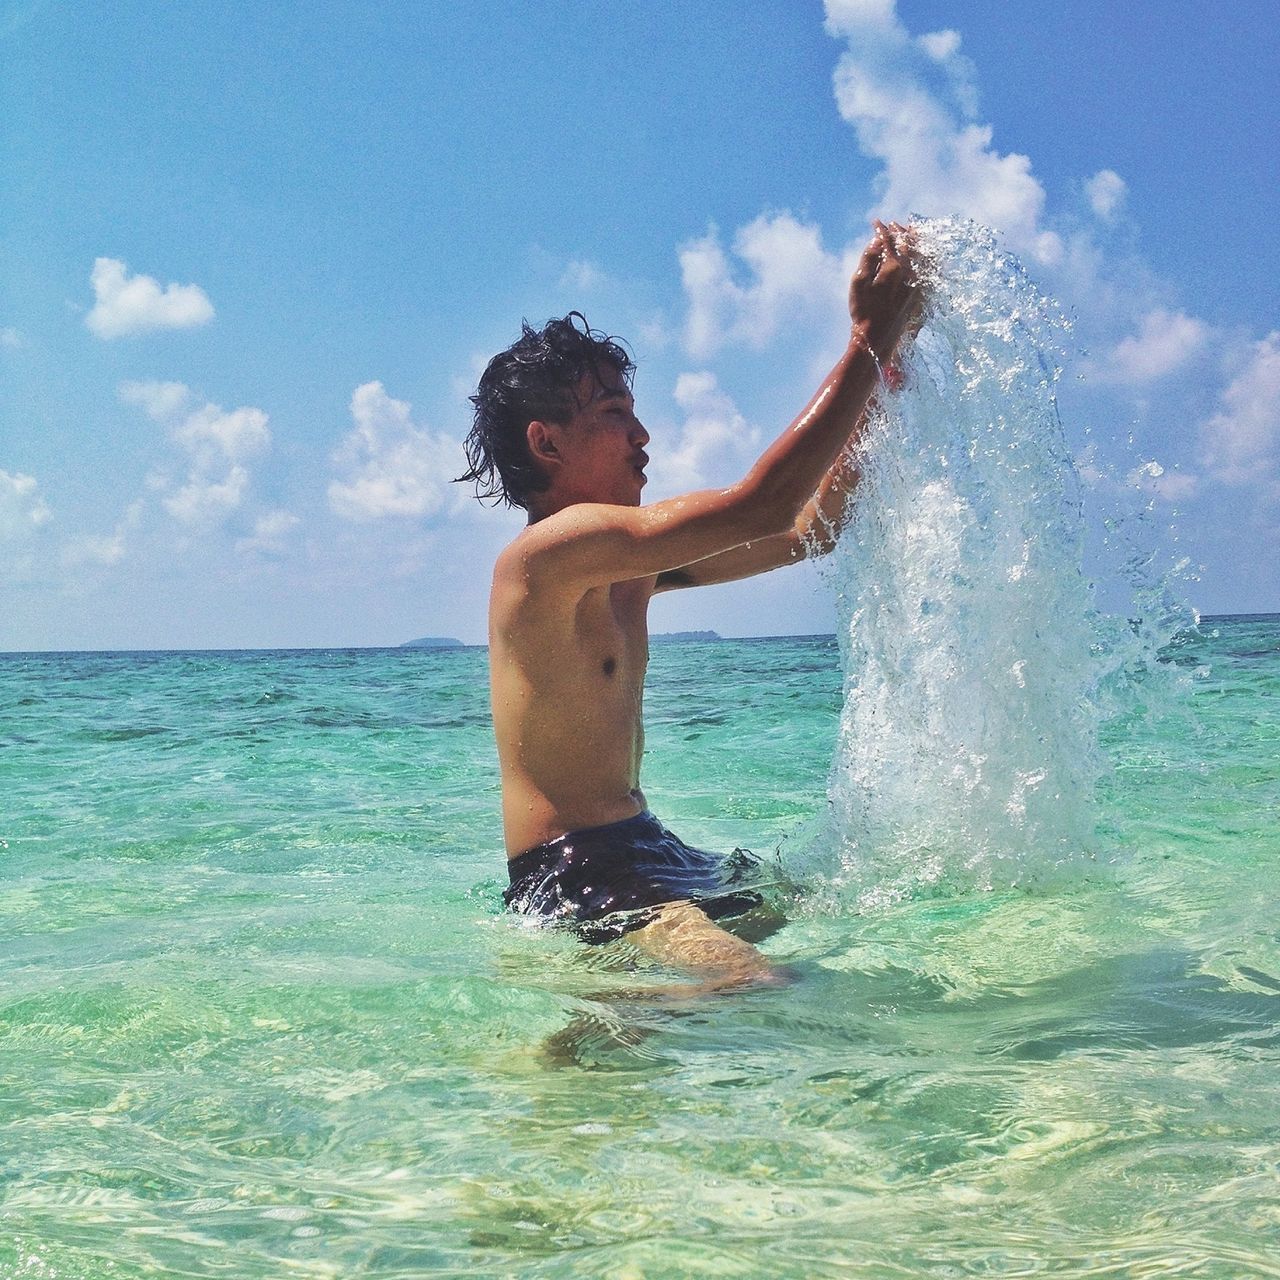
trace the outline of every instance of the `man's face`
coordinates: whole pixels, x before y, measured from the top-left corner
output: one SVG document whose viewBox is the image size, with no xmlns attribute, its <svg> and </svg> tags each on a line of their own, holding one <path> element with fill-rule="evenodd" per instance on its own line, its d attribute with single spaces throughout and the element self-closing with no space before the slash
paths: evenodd
<svg viewBox="0 0 1280 1280">
<path fill-rule="evenodd" d="M 639 505 L 641 491 L 647 480 L 643 469 L 649 460 L 644 448 L 650 436 L 635 414 L 633 397 L 619 373 L 607 366 L 600 369 L 598 378 L 588 374 L 577 387 L 578 409 L 560 431 L 563 457 L 562 480 L 577 501 L 605 502 L 620 505 Z"/>
</svg>

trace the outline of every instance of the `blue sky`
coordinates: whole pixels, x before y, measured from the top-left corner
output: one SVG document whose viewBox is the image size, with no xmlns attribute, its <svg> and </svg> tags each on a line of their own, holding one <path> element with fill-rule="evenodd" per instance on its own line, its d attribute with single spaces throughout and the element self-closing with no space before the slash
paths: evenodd
<svg viewBox="0 0 1280 1280">
<path fill-rule="evenodd" d="M 367 645 L 438 633 L 481 642 L 491 559 L 520 522 L 451 486 L 477 372 L 519 327 L 577 307 L 636 351 L 638 407 L 653 436 L 650 497 L 734 479 L 801 405 L 841 342 L 843 281 L 871 214 L 963 215 L 990 224 L 1075 317 L 1076 353 L 1063 384 L 1063 416 L 1100 510 L 1127 486 L 1148 502 L 1167 557 L 1189 557 L 1191 601 L 1205 612 L 1280 610 L 1280 252 L 1277 248 L 1278 52 L 1272 0 L 1215 9 L 1181 0 L 1146 7 L 1079 0 L 1058 6 L 865 0 L 508 6 L 485 3 L 267 5 L 117 2 L 108 7 L 29 0 L 0 4 L 0 649 Z M 750 583 L 670 595 L 654 604 L 654 630 L 709 627 L 731 635 L 829 630 L 834 616 L 825 586 L 805 566 Z"/>
</svg>

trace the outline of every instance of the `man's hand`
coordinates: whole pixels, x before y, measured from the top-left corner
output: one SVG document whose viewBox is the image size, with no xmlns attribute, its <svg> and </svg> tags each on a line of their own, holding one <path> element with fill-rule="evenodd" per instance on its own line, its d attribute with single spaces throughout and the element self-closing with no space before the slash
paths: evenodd
<svg viewBox="0 0 1280 1280">
<path fill-rule="evenodd" d="M 917 323 L 924 301 L 914 262 L 914 237 L 911 229 L 896 223 L 888 224 L 876 221 L 874 236 L 864 252 L 851 281 L 849 301 L 854 340 L 865 346 L 882 367 L 888 363 L 903 335 Z"/>
</svg>

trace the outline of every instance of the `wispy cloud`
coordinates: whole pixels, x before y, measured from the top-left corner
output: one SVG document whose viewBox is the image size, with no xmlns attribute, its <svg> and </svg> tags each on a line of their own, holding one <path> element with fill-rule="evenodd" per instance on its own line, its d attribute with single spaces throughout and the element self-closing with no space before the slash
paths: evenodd
<svg viewBox="0 0 1280 1280">
<path fill-rule="evenodd" d="M 267 413 L 249 406 L 227 411 L 214 404 L 207 404 L 185 415 L 172 428 L 172 437 L 198 459 L 238 461 L 264 451 L 270 443 Z"/>
<path fill-rule="evenodd" d="M 127 381 L 120 384 L 118 393 L 122 401 L 139 406 L 155 421 L 166 422 L 179 415 L 190 400 L 191 392 L 185 384 L 174 381 Z"/>
<path fill-rule="evenodd" d="M 155 487 L 167 492 L 162 506 L 183 525 L 208 528 L 218 523 L 243 502 L 251 477 L 245 462 L 269 449 L 271 439 L 266 412 L 247 406 L 228 411 L 213 403 L 197 404 L 188 386 L 178 382 L 132 381 L 120 384 L 119 395 L 124 402 L 140 406 L 149 417 L 165 426 L 171 439 L 189 456 L 186 479 L 175 487 L 165 476 L 156 477 Z"/>
<path fill-rule="evenodd" d="M 259 408 L 243 407 L 228 412 L 212 402 L 196 407 L 190 388 L 180 382 L 126 381 L 119 386 L 121 400 L 142 407 L 150 418 L 167 426 L 171 437 L 201 462 L 238 461 L 264 451 L 270 443 L 267 414 Z"/>
<path fill-rule="evenodd" d="M 49 521 L 52 513 L 40 494 L 38 483 L 33 476 L 19 472 L 14 474 L 0 468 L 0 539 L 7 541 L 24 539 Z"/>
<path fill-rule="evenodd" d="M 1127 185 L 1122 177 L 1111 169 L 1103 169 L 1094 174 L 1084 185 L 1085 192 L 1094 214 L 1107 223 L 1114 220 L 1124 205 L 1127 194 Z"/>
<path fill-rule="evenodd" d="M 600 266 L 586 259 L 573 259 L 567 265 L 561 275 L 558 286 L 562 290 L 578 293 L 590 293 L 600 289 L 608 282 L 608 276 Z"/>
<path fill-rule="evenodd" d="M 1200 428 L 1203 462 L 1215 479 L 1227 484 L 1261 484 L 1272 502 L 1280 500 L 1280 381 L 1280 331 L 1274 331 L 1253 346 L 1244 365 L 1222 392 L 1219 408 Z"/>
<path fill-rule="evenodd" d="M 11 326 L 0 327 L 0 348 L 17 349 L 23 345 L 22 335 L 19 330 Z"/>
<path fill-rule="evenodd" d="M 1210 330 L 1205 323 L 1181 311 L 1173 312 L 1163 308 L 1154 308 L 1142 316 L 1138 332 L 1122 339 L 1095 373 L 1100 380 L 1138 385 L 1151 383 L 1179 369 L 1203 349 Z"/>
<path fill-rule="evenodd" d="M 192 328 L 206 323 L 214 317 L 214 307 L 200 286 L 171 283 L 162 287 L 157 280 L 142 274 L 129 275 L 126 263 L 117 259 L 98 257 L 95 262 L 90 278 L 96 302 L 85 318 L 86 325 L 98 338 L 109 339 L 155 330 Z"/>
<path fill-rule="evenodd" d="M 1045 264 L 1060 261 L 1064 249 L 1060 235 L 1041 224 L 1046 195 L 1026 155 L 1000 152 L 993 144 L 993 128 L 976 121 L 977 97 L 971 62 L 960 53 L 960 34 L 949 30 L 913 38 L 898 19 L 892 0 L 828 0 L 826 26 L 830 34 L 846 39 L 848 47 L 839 60 L 834 77 L 836 101 L 842 117 L 854 127 L 862 152 L 883 162 L 877 182 L 880 197 L 870 214 L 901 219 L 913 213 L 967 217 L 1003 232 L 1012 248 Z M 936 67 L 945 73 L 935 91 Z"/>
<path fill-rule="evenodd" d="M 215 479 L 193 471 L 186 483 L 162 500 L 165 508 L 180 524 L 206 529 L 217 524 L 242 503 L 249 483 L 249 473 L 243 466 L 233 465 L 223 477 Z"/>
<path fill-rule="evenodd" d="M 681 247 L 679 257 L 688 308 L 685 329 L 685 345 L 690 354 L 701 359 L 711 355 L 728 342 L 738 342 L 757 349 L 765 345 L 788 316 L 805 313 L 812 319 L 815 308 L 824 319 L 838 313 L 851 262 L 824 250 L 819 229 L 788 214 L 762 215 L 738 231 L 732 249 L 750 274 L 746 283 L 739 283 L 715 230 Z"/>
<path fill-rule="evenodd" d="M 263 513 L 255 522 L 252 534 L 235 542 L 237 554 L 245 555 L 277 556 L 287 551 L 288 536 L 302 523 L 299 517 L 281 508 Z"/>
<path fill-rule="evenodd" d="M 85 535 L 71 540 L 62 549 L 61 557 L 64 567 L 75 569 L 84 565 L 109 566 L 122 562 L 127 552 L 129 533 L 139 524 L 145 505 L 144 499 L 137 499 L 128 506 L 110 535 Z"/>
<path fill-rule="evenodd" d="M 39 571 L 41 558 L 37 553 L 42 545 L 41 532 L 52 519 L 52 513 L 40 493 L 37 479 L 28 474 L 0 469 L 0 581 L 26 581 Z"/>
<path fill-rule="evenodd" d="M 334 463 L 344 476 L 331 482 L 327 491 L 331 508 L 338 516 L 355 522 L 389 517 L 425 517 L 437 513 L 447 504 L 449 482 L 465 468 L 461 446 L 456 440 L 413 423 L 410 404 L 390 397 L 381 382 L 375 381 L 357 387 L 349 405 L 355 426 L 334 452 Z"/>
<path fill-rule="evenodd" d="M 715 375 L 707 370 L 679 374 L 674 390 L 674 398 L 685 415 L 675 447 L 656 451 L 651 469 L 657 489 L 665 493 L 678 493 L 718 483 L 726 483 L 739 477 L 759 450 L 760 432 L 749 425 L 732 400 L 718 385 Z"/>
</svg>

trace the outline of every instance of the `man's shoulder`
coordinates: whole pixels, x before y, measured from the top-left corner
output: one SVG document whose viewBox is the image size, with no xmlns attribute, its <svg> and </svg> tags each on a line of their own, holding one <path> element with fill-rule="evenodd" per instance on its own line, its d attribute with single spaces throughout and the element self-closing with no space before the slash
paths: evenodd
<svg viewBox="0 0 1280 1280">
<path fill-rule="evenodd" d="M 554 545 L 554 530 L 545 527 L 554 517 L 526 527 L 501 550 L 495 561 L 493 577 L 495 588 L 508 581 L 528 584 L 531 562 L 535 562 L 545 555 L 548 548 Z"/>
<path fill-rule="evenodd" d="M 494 573 L 515 573 L 526 574 L 533 564 L 554 557 L 556 553 L 578 539 L 587 537 L 612 520 L 625 518 L 636 508 L 600 503 L 580 503 L 566 507 L 527 526 L 499 553 Z"/>
<path fill-rule="evenodd" d="M 572 607 L 590 590 L 600 588 L 584 586 L 578 578 L 557 573 L 558 554 L 578 538 L 587 536 L 615 513 L 624 515 L 634 509 L 608 504 L 584 503 L 565 508 L 526 527 L 500 552 L 494 564 L 492 606 L 504 613 L 522 613 L 531 607 L 540 613 L 547 608 Z"/>
<path fill-rule="evenodd" d="M 492 605 L 495 610 L 509 615 L 524 612 L 532 606 L 543 612 L 560 594 L 554 574 L 548 571 L 556 547 L 562 545 L 571 532 L 563 528 L 562 511 L 526 527 L 502 549 L 494 563 Z"/>
</svg>

